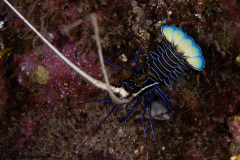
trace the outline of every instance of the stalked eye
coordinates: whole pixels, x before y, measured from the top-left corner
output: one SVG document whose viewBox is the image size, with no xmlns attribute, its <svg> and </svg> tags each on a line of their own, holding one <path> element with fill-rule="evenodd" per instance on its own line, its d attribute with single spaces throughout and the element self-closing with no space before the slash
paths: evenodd
<svg viewBox="0 0 240 160">
<path fill-rule="evenodd" d="M 162 33 L 168 43 L 172 46 L 171 50 L 175 51 L 177 55 L 182 57 L 188 65 L 197 70 L 201 70 L 204 68 L 205 62 L 203 55 L 202 57 L 202 52 L 200 47 L 196 44 L 195 45 L 195 41 L 179 28 L 177 28 L 174 26 L 169 26 L 165 25 L 163 26 L 162 27 Z"/>
</svg>

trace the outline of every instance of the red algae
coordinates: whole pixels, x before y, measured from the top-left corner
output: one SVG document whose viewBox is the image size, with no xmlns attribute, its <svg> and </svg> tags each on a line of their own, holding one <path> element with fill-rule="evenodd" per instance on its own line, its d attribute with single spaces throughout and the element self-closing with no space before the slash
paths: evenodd
<svg viewBox="0 0 240 160">
<path fill-rule="evenodd" d="M 194 146 L 190 148 L 189 149 L 186 153 L 185 155 L 188 157 L 192 157 L 196 160 L 200 160 L 202 156 L 203 152 L 202 154 L 202 151 L 196 149 L 196 146 Z"/>
<path fill-rule="evenodd" d="M 232 139 L 233 137 L 232 141 L 236 142 L 240 142 L 240 116 L 238 115 L 234 115 L 236 116 L 229 117 L 227 123 L 228 121 L 228 125 L 231 135 L 232 133 Z"/>
<path fill-rule="evenodd" d="M 36 53 L 29 53 L 25 55 L 20 65 L 21 67 L 21 73 L 18 78 L 18 82 L 22 85 L 27 87 L 39 92 L 40 99 L 39 99 L 41 103 L 54 103 L 59 102 L 67 97 L 70 97 L 74 99 L 75 103 L 77 103 L 75 100 L 78 98 L 88 98 L 91 96 L 86 96 L 96 89 L 91 86 L 82 84 L 82 78 L 79 76 L 72 70 L 56 55 L 53 52 L 47 45 L 43 45 Z M 84 54 L 79 55 L 80 49 L 75 47 L 70 43 L 66 43 L 62 48 L 62 52 L 68 59 L 74 63 L 80 68 L 82 69 L 87 73 L 95 78 L 99 78 L 101 76 L 99 66 L 96 62 L 96 57 L 92 54 L 82 53 Z M 39 89 L 39 85 L 35 85 L 35 83 L 44 84 Z"/>
</svg>

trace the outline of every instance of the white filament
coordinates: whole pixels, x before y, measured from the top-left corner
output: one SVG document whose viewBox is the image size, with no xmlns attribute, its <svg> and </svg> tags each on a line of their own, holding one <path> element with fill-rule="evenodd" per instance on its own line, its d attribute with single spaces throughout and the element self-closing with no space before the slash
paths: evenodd
<svg viewBox="0 0 240 160">
<path fill-rule="evenodd" d="M 102 69 L 106 83 L 100 81 L 95 79 L 80 69 L 70 61 L 60 52 L 46 39 L 24 18 L 7 0 L 4 0 L 4 1 L 20 18 L 37 34 L 43 42 L 47 44 L 59 57 L 63 60 L 73 69 L 78 73 L 84 78 L 88 81 L 90 82 L 97 87 L 102 89 L 108 91 L 113 101 L 118 104 L 124 103 L 128 103 L 131 99 L 133 97 L 131 97 L 127 99 L 120 99 L 113 94 L 116 93 L 117 93 L 124 98 L 128 96 L 129 93 L 124 90 L 124 88 L 117 88 L 113 86 L 110 85 L 109 82 L 105 68 L 103 60 L 101 44 L 100 43 L 99 32 L 96 15 L 94 14 L 91 15 L 91 17 L 93 21 L 94 28 L 96 41 L 98 49 L 99 56 L 102 68 Z"/>
<path fill-rule="evenodd" d="M 102 71 L 104 75 L 105 80 L 107 85 L 107 89 L 113 101 L 118 104 L 127 103 L 131 100 L 125 99 L 127 100 L 121 99 L 120 99 L 114 95 L 113 91 L 114 91 L 114 89 L 112 90 L 110 86 L 109 80 L 107 75 L 103 59 L 101 44 L 100 45 L 99 31 L 97 22 L 97 18 L 95 13 L 91 14 L 91 17 L 93 22 L 95 34 L 96 41 L 98 49 L 99 57 L 102 69 Z M 120 93 L 121 95 L 123 94 L 121 93 Z"/>
</svg>

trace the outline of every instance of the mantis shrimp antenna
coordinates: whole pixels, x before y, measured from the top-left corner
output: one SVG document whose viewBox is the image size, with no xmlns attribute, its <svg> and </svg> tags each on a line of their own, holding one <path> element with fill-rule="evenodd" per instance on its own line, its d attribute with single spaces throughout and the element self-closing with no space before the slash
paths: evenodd
<svg viewBox="0 0 240 160">
<path fill-rule="evenodd" d="M 127 103 L 132 99 L 132 97 L 128 98 L 125 98 L 130 94 L 123 89 L 125 88 L 118 88 L 110 85 L 103 60 L 102 50 L 100 42 L 98 25 L 97 22 L 96 14 L 91 14 L 92 21 L 94 26 L 95 37 L 99 55 L 101 65 L 104 76 L 106 83 L 103 82 L 95 79 L 80 69 L 74 64 L 70 61 L 60 52 L 45 38 L 43 37 L 41 33 L 36 30 L 17 10 L 6 0 L 3 1 L 21 18 L 36 34 L 37 34 L 43 42 L 47 44 L 55 53 L 73 69 L 78 73 L 84 78 L 95 86 L 101 89 L 108 91 L 113 101 L 118 104 Z M 114 93 L 115 93 L 119 94 L 122 98 L 123 99 L 119 99 Z"/>
</svg>

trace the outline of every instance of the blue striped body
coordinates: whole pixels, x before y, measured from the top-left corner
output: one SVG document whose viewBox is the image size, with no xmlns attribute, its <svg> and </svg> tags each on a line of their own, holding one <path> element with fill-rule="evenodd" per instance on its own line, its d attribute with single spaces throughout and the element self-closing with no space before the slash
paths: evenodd
<svg viewBox="0 0 240 160">
<path fill-rule="evenodd" d="M 140 68 L 137 71 L 124 67 L 113 64 L 105 60 L 105 62 L 115 67 L 122 68 L 133 73 L 126 79 L 121 79 L 116 87 L 117 88 L 124 88 L 126 92 L 129 92 L 128 97 L 123 97 L 126 98 L 133 97 L 131 101 L 127 104 L 123 104 L 125 108 L 132 105 L 131 109 L 128 112 L 125 121 L 127 121 L 130 115 L 135 108 L 141 104 L 143 96 L 145 98 L 144 102 L 142 116 L 142 120 L 144 132 L 145 133 L 144 117 L 146 109 L 148 106 L 150 123 L 153 135 L 154 135 L 152 123 L 151 118 L 152 94 L 154 93 L 160 96 L 173 114 L 176 121 L 176 117 L 172 108 L 171 102 L 167 96 L 161 91 L 160 86 L 162 82 L 169 86 L 170 86 L 170 77 L 176 80 L 179 80 L 177 73 L 185 75 L 184 69 L 189 69 L 185 66 L 187 65 L 199 71 L 204 68 L 205 63 L 200 47 L 196 44 L 192 38 L 187 36 L 187 34 L 180 29 L 173 26 L 166 26 L 166 25 L 162 27 L 162 33 L 166 41 L 167 42 L 162 42 L 162 45 L 157 45 L 157 53 L 150 51 L 151 60 L 147 62 L 148 67 L 146 68 L 142 67 L 137 61 L 140 53 L 141 46 L 134 60 L 135 64 Z M 110 113 L 118 106 L 115 103 L 114 106 Z M 120 95 L 117 96 L 121 97 Z"/>
<path fill-rule="evenodd" d="M 177 28 L 174 26 L 166 26 L 166 25 L 162 27 L 162 33 L 166 41 L 166 43 L 162 42 L 162 46 L 158 45 L 157 46 L 158 53 L 150 51 L 150 54 L 153 60 L 147 62 L 149 70 L 156 76 L 159 81 L 164 82 L 167 86 L 171 86 L 169 77 L 176 79 L 174 80 L 178 80 L 177 72 L 183 75 L 185 75 L 184 71 L 182 70 L 187 69 L 187 68 L 185 64 L 195 69 L 200 71 L 204 68 L 205 62 L 200 48 L 194 41 L 191 37 L 188 37 L 186 33 L 181 30 L 183 29 Z"/>
</svg>

